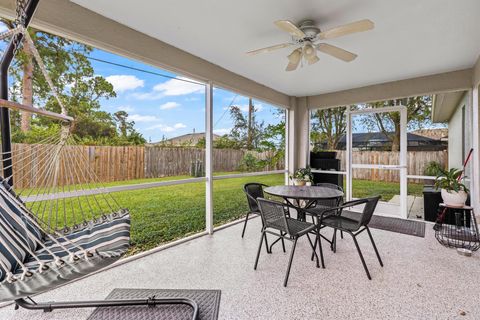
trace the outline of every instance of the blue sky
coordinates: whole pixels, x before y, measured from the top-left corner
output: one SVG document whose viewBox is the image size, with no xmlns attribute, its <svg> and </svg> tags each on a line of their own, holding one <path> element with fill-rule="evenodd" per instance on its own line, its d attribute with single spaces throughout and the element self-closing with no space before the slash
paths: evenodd
<svg viewBox="0 0 480 320">
<path fill-rule="evenodd" d="M 172 79 L 91 60 L 96 74 L 103 76 L 113 84 L 118 97 L 102 101 L 102 109 L 112 113 L 122 109 L 128 113 L 131 120 L 135 121 L 135 128 L 142 133 L 147 140 L 152 142 L 159 141 L 164 137 L 168 138 L 188 133 L 205 131 L 205 88 L 203 84 L 194 83 L 176 80 L 186 78 L 122 57 L 99 50 L 95 50 L 91 53 L 91 57 L 148 71 L 165 74 L 177 79 Z M 231 104 L 239 106 L 245 113 L 248 105 L 248 98 L 226 90 L 215 88 L 214 93 L 214 133 L 222 135 L 228 133 L 233 125 L 228 109 Z M 253 100 L 257 110 L 257 118 L 267 124 L 280 122 L 276 113 L 277 108 L 264 102 Z"/>
</svg>

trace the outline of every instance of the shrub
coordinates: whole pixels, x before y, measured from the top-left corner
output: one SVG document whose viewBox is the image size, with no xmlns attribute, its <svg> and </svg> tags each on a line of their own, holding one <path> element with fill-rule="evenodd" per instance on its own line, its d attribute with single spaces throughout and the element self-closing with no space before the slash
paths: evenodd
<svg viewBox="0 0 480 320">
<path fill-rule="evenodd" d="M 436 161 L 432 161 L 428 163 L 424 169 L 424 175 L 429 176 L 437 176 L 441 173 L 443 169 L 440 163 Z"/>
<path fill-rule="evenodd" d="M 241 161 L 239 166 L 239 170 L 242 171 L 252 172 L 257 171 L 264 168 L 264 162 L 261 160 L 257 159 L 254 155 L 250 153 L 246 153 L 243 157 Z"/>
</svg>

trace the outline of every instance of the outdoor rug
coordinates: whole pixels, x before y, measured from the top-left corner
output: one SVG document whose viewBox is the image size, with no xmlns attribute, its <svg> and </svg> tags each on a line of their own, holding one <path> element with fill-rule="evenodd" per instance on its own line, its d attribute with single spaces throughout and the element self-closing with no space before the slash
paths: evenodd
<svg viewBox="0 0 480 320">
<path fill-rule="evenodd" d="M 388 217 L 374 215 L 371 220 L 368 226 L 372 228 L 404 234 L 409 235 L 420 237 L 425 237 L 425 223 L 421 221 L 410 220 Z M 341 214 L 354 219 L 359 216 L 358 212 L 345 211 Z"/>
<path fill-rule="evenodd" d="M 199 310 L 199 320 L 217 320 L 219 310 L 221 290 L 187 290 L 165 289 L 120 289 L 116 288 L 108 295 L 107 299 L 142 299 L 154 296 L 158 298 L 170 297 L 174 298 L 179 297 L 189 298 L 193 300 L 198 304 Z M 147 320 L 154 319 L 191 320 L 192 316 L 192 308 L 185 305 L 160 305 L 153 307 L 141 306 L 96 308 L 89 318 L 89 320 L 138 319 Z"/>
</svg>

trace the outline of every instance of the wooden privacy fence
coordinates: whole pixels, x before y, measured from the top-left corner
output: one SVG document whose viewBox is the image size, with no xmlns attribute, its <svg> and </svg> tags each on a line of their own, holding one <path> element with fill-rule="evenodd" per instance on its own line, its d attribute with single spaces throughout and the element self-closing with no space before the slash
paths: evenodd
<svg viewBox="0 0 480 320">
<path fill-rule="evenodd" d="M 144 178 L 144 147 L 124 146 L 66 146 L 60 157 L 58 181 L 58 185 L 67 185 L 74 181 L 80 181 L 84 183 L 97 181 L 102 182 L 107 182 L 136 179 Z M 40 187 L 48 185 L 47 176 L 52 176 L 50 169 L 51 159 L 50 155 L 54 150 L 52 145 L 22 144 L 12 144 L 13 161 L 14 183 L 17 188 L 27 188 Z"/>
<path fill-rule="evenodd" d="M 182 175 L 189 175 L 193 162 L 200 161 L 204 164 L 205 156 L 205 150 L 197 148 L 145 146 L 69 146 L 61 159 L 58 181 L 60 185 L 68 184 L 72 174 L 79 175 L 86 182 L 92 182 L 95 177 L 89 173 L 94 172 L 100 182 L 108 182 Z M 31 144 L 13 144 L 13 165 L 15 184 L 18 188 L 29 187 L 39 187 L 47 174 L 50 158 L 44 155 L 49 153 L 52 146 Z M 230 149 L 213 149 L 213 166 L 215 172 L 229 172 L 238 170 L 246 154 L 251 153 L 255 158 L 266 160 L 273 156 L 272 152 L 260 152 Z M 448 157 L 447 151 L 408 151 L 408 175 L 424 175 L 424 171 L 429 162 L 436 161 L 446 168 Z M 353 162 L 361 164 L 399 164 L 399 152 L 373 151 L 354 151 L 353 156 Z M 379 169 L 354 169 L 352 178 L 365 180 L 399 182 L 399 171 Z M 284 169 L 285 165 L 282 157 L 276 164 L 254 170 L 263 171 Z M 337 156 L 341 161 L 341 169 L 345 171 L 345 151 L 338 151 Z"/>
<path fill-rule="evenodd" d="M 407 151 L 407 174 L 420 176 L 423 175 L 428 164 L 433 161 L 437 162 L 444 168 L 448 166 L 448 151 Z M 357 164 L 370 164 L 393 165 L 399 165 L 399 152 L 381 151 L 354 151 L 352 157 L 352 163 Z M 377 169 L 353 169 L 353 179 L 358 179 L 376 181 L 399 182 L 399 170 Z M 341 159 L 341 170 L 346 171 L 345 166 L 346 162 L 345 157 L 345 151 L 337 151 L 337 159 Z M 420 182 L 423 180 L 413 179 L 408 182 Z"/>
<path fill-rule="evenodd" d="M 199 161 L 205 164 L 205 150 L 197 148 L 183 148 L 151 146 L 145 147 L 145 177 L 150 178 L 180 175 L 189 175 L 192 162 Z M 273 156 L 273 152 L 260 152 L 232 149 L 213 149 L 213 170 L 217 172 L 229 172 L 238 170 L 241 163 L 247 153 L 252 154 L 255 158 L 263 160 L 269 159 Z M 283 158 L 273 166 L 268 165 L 261 170 L 267 171 L 272 170 L 277 170 L 285 168 Z"/>
<path fill-rule="evenodd" d="M 58 185 L 68 185 L 72 181 L 93 182 L 98 178 L 98 182 L 108 182 L 182 175 L 189 175 L 191 170 L 192 162 L 200 161 L 204 164 L 205 156 L 205 150 L 197 148 L 185 148 L 146 146 L 66 146 L 60 158 Z M 46 181 L 46 176 L 51 175 L 50 167 L 51 159 L 48 155 L 52 153 L 55 146 L 51 145 L 29 144 L 12 144 L 13 157 L 14 183 L 17 188 L 25 188 L 42 187 Z M 241 163 L 246 154 L 250 153 L 258 159 L 266 160 L 273 156 L 273 152 L 259 152 L 230 149 L 213 149 L 213 156 L 214 172 L 229 172 L 238 170 Z M 258 170 L 264 171 L 284 169 L 284 162 L 282 158 L 275 166 L 268 165 Z"/>
</svg>

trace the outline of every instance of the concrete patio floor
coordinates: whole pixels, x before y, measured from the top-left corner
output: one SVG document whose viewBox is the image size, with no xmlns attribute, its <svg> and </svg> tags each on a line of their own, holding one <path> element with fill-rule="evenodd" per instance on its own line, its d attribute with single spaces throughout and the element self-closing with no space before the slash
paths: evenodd
<svg viewBox="0 0 480 320">
<path fill-rule="evenodd" d="M 311 252 L 305 238 L 300 242 L 294 260 L 288 288 L 283 288 L 282 283 L 289 255 L 281 252 L 281 246 L 275 246 L 272 255 L 262 252 L 257 272 L 252 269 L 259 240 L 260 219 L 250 220 L 244 240 L 240 238 L 242 224 L 238 224 L 219 231 L 212 236 L 204 236 L 107 270 L 36 297 L 37 301 L 103 299 L 113 288 L 177 288 L 222 289 L 220 319 L 480 319 L 479 287 L 480 257 L 478 253 L 469 258 L 457 254 L 455 250 L 442 247 L 435 240 L 431 225 L 427 225 L 426 237 L 422 238 L 372 229 L 385 266 L 380 268 L 366 234 L 358 238 L 373 279 L 369 281 L 366 277 L 353 243 L 348 236 L 338 242 L 337 254 L 332 253 L 324 242 L 326 269 L 317 269 L 309 258 Z M 13 311 L 13 304 L 0 309 L 0 319 L 86 319 L 93 309 L 73 310 L 59 310 L 49 313 L 23 310 Z"/>
</svg>

